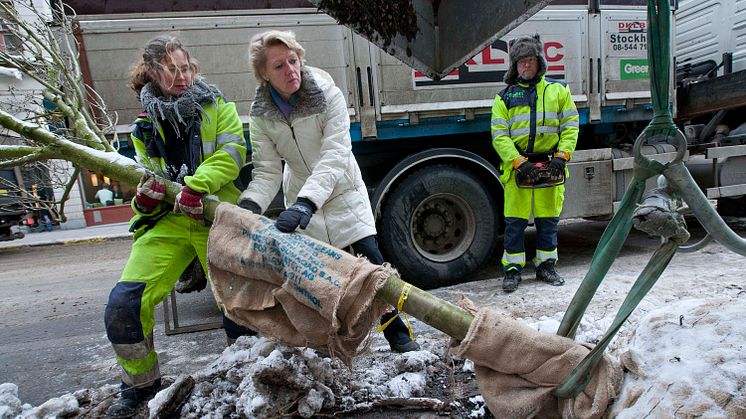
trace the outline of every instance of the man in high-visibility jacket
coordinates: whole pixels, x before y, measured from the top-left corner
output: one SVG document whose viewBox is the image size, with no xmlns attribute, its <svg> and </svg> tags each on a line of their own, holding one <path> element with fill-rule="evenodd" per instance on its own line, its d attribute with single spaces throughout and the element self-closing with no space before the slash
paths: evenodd
<svg viewBox="0 0 746 419">
<path fill-rule="evenodd" d="M 536 253 L 534 260 L 537 279 L 557 286 L 565 284 L 554 268 L 558 258 L 557 245 L 557 228 L 564 198 L 564 186 L 561 181 L 568 173 L 566 164 L 575 149 L 579 130 L 579 117 L 569 89 L 566 83 L 545 77 L 546 65 L 543 55 L 543 47 L 538 35 L 531 37 L 521 37 L 510 43 L 509 50 L 510 66 L 504 78 L 508 86 L 496 96 L 492 109 L 491 133 L 493 146 L 501 158 L 501 182 L 504 188 L 504 209 L 505 227 L 502 263 L 505 274 L 503 281 L 503 291 L 514 292 L 521 281 L 521 272 L 525 265 L 525 253 L 524 236 L 532 211 L 537 232 Z M 557 181 L 557 185 L 538 188 L 529 186 L 540 179 L 540 166 L 547 168 L 551 180 Z M 528 188 L 518 187 L 516 176 L 527 180 Z"/>
</svg>

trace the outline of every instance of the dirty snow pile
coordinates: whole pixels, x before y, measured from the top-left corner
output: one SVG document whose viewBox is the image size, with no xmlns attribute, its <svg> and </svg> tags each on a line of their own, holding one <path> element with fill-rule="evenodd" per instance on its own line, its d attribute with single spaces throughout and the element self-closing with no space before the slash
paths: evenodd
<svg viewBox="0 0 746 419">
<path fill-rule="evenodd" d="M 351 368 L 316 351 L 305 348 L 289 348 L 262 337 L 241 337 L 209 366 L 191 375 L 195 384 L 180 411 L 180 416 L 186 418 L 215 418 L 234 417 L 261 418 L 293 415 L 311 417 L 317 414 L 344 415 L 353 412 L 365 412 L 380 407 L 397 409 L 401 407 L 445 411 L 457 417 L 467 417 L 484 409 L 484 401 L 479 398 L 473 371 L 464 360 L 450 359 L 445 352 L 448 342 L 448 337 L 440 333 L 422 333 L 417 338 L 423 350 L 402 354 L 392 353 L 385 342 L 379 345 L 374 344 L 366 354 L 354 359 Z M 6 383 L 0 390 L 0 419 L 56 417 L 81 415 L 99 417 L 115 399 L 116 387 L 109 385 L 94 394 L 78 392 L 50 400 L 38 408 L 21 404 L 17 397 L 17 386 Z M 147 405 L 151 415 L 168 409 L 166 393 L 183 380 L 176 379 L 175 383 L 160 392 Z M 169 381 L 173 383 L 173 377 L 163 377 Z"/>
<path fill-rule="evenodd" d="M 290 415 L 311 417 L 319 413 L 332 414 L 366 410 L 383 400 L 417 398 L 423 403 L 441 406 L 442 401 L 423 399 L 431 386 L 446 386 L 444 378 L 449 373 L 448 366 L 443 362 L 445 341 L 422 336 L 422 340 L 431 349 L 401 354 L 392 354 L 387 347 L 373 348 L 370 353 L 354 360 L 352 370 L 338 360 L 333 360 L 311 349 L 288 348 L 261 337 L 243 337 L 224 351 L 220 358 L 210 366 L 192 375 L 196 383 L 191 395 L 181 410 L 181 416 L 186 418 L 211 417 L 276 417 Z M 158 396 L 149 403 L 150 412 L 158 411 L 162 402 Z"/>
<path fill-rule="evenodd" d="M 105 401 L 114 399 L 118 391 L 118 386 L 110 385 L 103 386 L 97 389 L 85 389 L 66 394 L 49 400 L 37 407 L 22 403 L 18 398 L 18 387 L 11 383 L 0 384 L 0 419 L 31 419 L 73 417 L 87 414 L 93 417 L 103 417 L 105 411 L 104 407 L 109 406 Z"/>
<path fill-rule="evenodd" d="M 181 418 L 256 417 L 335 415 L 341 416 L 384 409 L 423 409 L 462 418 L 490 417 L 477 390 L 471 361 L 450 358 L 446 351 L 448 337 L 439 333 L 420 333 L 416 336 L 423 350 L 405 354 L 391 353 L 382 339 L 376 339 L 369 352 L 353 360 L 352 368 L 310 349 L 284 347 L 265 338 L 242 337 L 209 366 L 193 374 L 194 385 L 181 410 Z M 635 322 L 628 322 L 610 348 L 610 353 L 620 358 L 625 368 L 625 380 L 619 398 L 610 410 L 610 416 L 621 418 L 656 417 L 746 417 L 746 298 L 742 292 L 733 298 L 720 298 L 683 300 L 652 311 Z M 116 387 L 110 385 L 94 390 L 83 390 L 50 400 L 38 407 L 22 404 L 17 397 L 17 388 L 13 383 L 0 384 L 0 419 L 58 417 L 101 414 L 115 398 Z M 577 335 L 584 341 L 597 341 L 611 322 L 610 315 L 592 322 L 582 322 Z M 554 334 L 561 318 L 559 314 L 530 323 L 537 329 Z M 151 415 L 163 409 L 168 388 L 158 394 L 148 405 Z"/>
<path fill-rule="evenodd" d="M 611 409 L 611 415 L 620 418 L 663 417 L 717 417 L 746 418 L 746 320 L 746 296 L 741 292 L 739 298 L 695 299 L 684 300 L 651 312 L 642 320 L 621 351 L 621 360 L 626 372 L 621 394 Z"/>
</svg>

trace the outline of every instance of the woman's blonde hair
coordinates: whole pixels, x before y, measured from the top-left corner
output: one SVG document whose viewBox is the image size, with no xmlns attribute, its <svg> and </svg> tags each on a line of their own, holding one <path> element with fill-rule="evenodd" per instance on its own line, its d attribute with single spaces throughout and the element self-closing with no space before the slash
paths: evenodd
<svg viewBox="0 0 746 419">
<path fill-rule="evenodd" d="M 197 79 L 199 71 L 199 65 L 197 61 L 192 58 L 179 39 L 174 34 L 161 34 L 147 42 L 140 57 L 137 60 L 130 68 L 130 87 L 137 93 L 138 99 L 142 89 L 148 82 L 157 81 L 152 79 L 148 73 L 151 69 L 157 72 L 160 68 L 161 62 L 175 51 L 179 50 L 183 51 L 189 63 L 193 76 L 193 80 Z"/>
<path fill-rule="evenodd" d="M 267 62 L 266 50 L 270 47 L 278 45 L 284 45 L 288 48 L 296 53 L 302 64 L 305 64 L 304 60 L 305 50 L 296 39 L 295 34 L 290 31 L 284 31 L 271 30 L 257 34 L 251 38 L 249 48 L 249 63 L 254 73 L 255 78 L 261 83 L 266 83 L 266 80 L 261 77 Z"/>
</svg>

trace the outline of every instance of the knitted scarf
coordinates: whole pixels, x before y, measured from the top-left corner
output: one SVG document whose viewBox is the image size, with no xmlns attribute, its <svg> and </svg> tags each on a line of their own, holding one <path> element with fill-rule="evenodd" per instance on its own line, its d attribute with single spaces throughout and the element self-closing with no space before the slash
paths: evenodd
<svg viewBox="0 0 746 419">
<path fill-rule="evenodd" d="M 203 106 L 207 104 L 216 102 L 216 98 L 223 95 L 216 86 L 208 84 L 201 80 L 196 80 L 181 96 L 165 98 L 157 85 L 152 82 L 146 84 L 140 93 L 142 109 L 152 118 L 170 122 L 178 136 L 181 136 L 180 127 L 188 128 L 201 122 Z"/>
</svg>

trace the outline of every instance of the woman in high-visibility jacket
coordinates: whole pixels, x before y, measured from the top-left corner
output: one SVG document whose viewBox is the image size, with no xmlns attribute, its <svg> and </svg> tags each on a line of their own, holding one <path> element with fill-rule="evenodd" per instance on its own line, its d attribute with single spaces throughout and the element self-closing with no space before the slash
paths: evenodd
<svg viewBox="0 0 746 419">
<path fill-rule="evenodd" d="M 132 68 L 131 85 L 141 102 L 143 112 L 135 120 L 131 136 L 138 162 L 159 176 L 184 185 L 173 207 L 164 203 L 165 186 L 153 177 L 144 177 L 138 186 L 132 206 L 136 214 L 133 219 L 134 241 L 130 256 L 119 281 L 111 291 L 105 313 L 106 331 L 122 370 L 121 396 L 108 410 L 107 417 L 131 417 L 137 414 L 138 408 L 160 388 L 160 371 L 153 341 L 154 307 L 165 299 L 186 267 L 196 256 L 206 269 L 206 248 L 209 229 L 202 220 L 202 197 L 207 194 L 216 196 L 223 201 L 235 203 L 240 190 L 233 184 L 245 162 L 246 148 L 242 126 L 234 103 L 226 101 L 218 88 L 202 81 L 198 74 L 198 66 L 177 38 L 163 34 L 148 42 L 141 57 Z"/>
<path fill-rule="evenodd" d="M 558 258 L 557 245 L 557 228 L 564 198 L 564 186 L 561 181 L 556 185 L 550 184 L 568 175 L 566 164 L 575 149 L 579 127 L 578 114 L 569 89 L 565 83 L 545 77 L 546 65 L 543 55 L 543 47 L 537 35 L 533 37 L 520 37 L 509 45 L 510 67 L 504 79 L 508 86 L 496 96 L 492 109 L 491 129 L 493 146 L 501 158 L 501 180 L 504 190 L 504 215 L 505 221 L 504 250 L 502 262 L 504 272 L 503 287 L 504 292 L 514 292 L 521 281 L 521 272 L 525 265 L 525 253 L 524 236 L 532 210 L 537 231 L 536 256 L 534 260 L 537 279 L 555 285 L 564 285 L 564 280 L 556 273 L 555 264 Z M 538 188 L 532 184 L 540 179 L 540 169 L 548 171 L 550 176 L 547 187 Z M 517 177 L 526 180 L 529 187 L 521 188 L 516 181 Z"/>
</svg>

